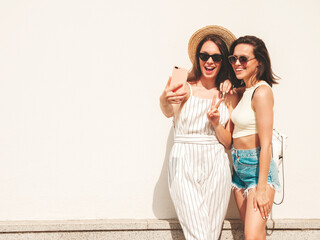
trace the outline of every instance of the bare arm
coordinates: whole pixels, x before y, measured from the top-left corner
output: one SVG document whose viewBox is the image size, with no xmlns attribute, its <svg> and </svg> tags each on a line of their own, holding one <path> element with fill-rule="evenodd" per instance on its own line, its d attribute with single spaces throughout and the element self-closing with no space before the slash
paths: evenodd
<svg viewBox="0 0 320 240">
<path fill-rule="evenodd" d="M 273 108 L 274 100 L 272 91 L 270 87 L 266 86 L 260 86 L 256 91 L 253 97 L 252 102 L 252 106 L 256 114 L 258 133 L 260 143 L 261 147 L 259 163 L 259 177 L 258 184 L 256 190 L 256 202 L 263 218 L 266 219 L 272 206 L 272 203 L 268 196 L 266 191 L 268 175 L 270 167 L 270 163 L 272 151 L 272 141 L 273 119 Z"/>
<path fill-rule="evenodd" d="M 232 142 L 232 138 L 233 124 L 230 119 L 228 121 L 225 128 L 219 121 L 220 117 L 220 112 L 219 114 L 218 108 L 223 99 L 220 99 L 215 105 L 213 104 L 210 110 L 207 114 L 208 118 L 214 129 L 219 142 L 225 146 L 225 148 L 230 149 L 231 147 Z M 225 101 L 229 111 L 230 116 L 233 110 L 236 106 L 239 100 L 238 101 L 238 96 L 236 95 L 227 94 L 226 99 L 226 101 Z M 214 98 L 213 103 L 216 102 Z"/>
<path fill-rule="evenodd" d="M 231 94 L 233 95 L 228 94 L 225 101 L 228 108 L 230 118 L 229 119 L 226 125 L 226 130 L 230 132 L 232 136 L 234 125 L 232 121 L 231 120 L 231 115 L 233 111 L 237 105 L 239 101 L 240 100 L 238 95 L 236 94 Z M 227 149 L 229 149 L 231 148 L 232 142 L 232 137 L 231 140 L 230 148 Z"/>
</svg>

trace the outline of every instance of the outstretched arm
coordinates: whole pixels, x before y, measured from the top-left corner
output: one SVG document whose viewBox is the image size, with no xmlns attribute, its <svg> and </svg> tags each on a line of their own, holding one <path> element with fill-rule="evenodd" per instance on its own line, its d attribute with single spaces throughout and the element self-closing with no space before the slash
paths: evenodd
<svg viewBox="0 0 320 240">
<path fill-rule="evenodd" d="M 169 79 L 165 88 L 165 89 L 160 97 L 160 106 L 163 113 L 167 118 L 174 116 L 175 113 L 180 104 L 184 101 L 188 93 L 184 90 L 177 93 L 177 90 L 183 87 L 183 84 L 179 84 L 171 86 L 170 85 L 171 81 L 171 77 L 169 77 Z"/>
</svg>

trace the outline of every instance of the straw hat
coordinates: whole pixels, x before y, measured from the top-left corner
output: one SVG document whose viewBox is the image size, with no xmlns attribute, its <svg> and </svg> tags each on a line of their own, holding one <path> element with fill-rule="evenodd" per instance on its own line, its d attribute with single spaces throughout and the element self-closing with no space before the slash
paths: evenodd
<svg viewBox="0 0 320 240">
<path fill-rule="evenodd" d="M 228 48 L 229 49 L 231 45 L 236 38 L 234 34 L 227 29 L 223 27 L 216 25 L 211 25 L 204 27 L 196 31 L 191 37 L 188 44 L 188 54 L 191 61 L 194 65 L 194 63 L 196 56 L 196 51 L 199 44 L 206 36 L 213 34 L 217 35 L 222 38 L 222 39 L 226 44 Z"/>
</svg>

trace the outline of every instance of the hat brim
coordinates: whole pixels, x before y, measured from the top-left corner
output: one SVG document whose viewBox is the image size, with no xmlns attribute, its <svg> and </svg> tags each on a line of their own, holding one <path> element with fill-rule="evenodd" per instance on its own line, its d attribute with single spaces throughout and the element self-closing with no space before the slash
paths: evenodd
<svg viewBox="0 0 320 240">
<path fill-rule="evenodd" d="M 191 37 L 188 44 L 188 54 L 191 61 L 194 65 L 196 58 L 196 54 L 197 48 L 200 42 L 207 36 L 213 34 L 217 35 L 222 38 L 222 39 L 226 44 L 228 48 L 229 49 L 231 45 L 236 39 L 235 35 L 227 29 L 223 27 L 216 25 L 211 25 L 204 27 L 196 31 Z"/>
</svg>

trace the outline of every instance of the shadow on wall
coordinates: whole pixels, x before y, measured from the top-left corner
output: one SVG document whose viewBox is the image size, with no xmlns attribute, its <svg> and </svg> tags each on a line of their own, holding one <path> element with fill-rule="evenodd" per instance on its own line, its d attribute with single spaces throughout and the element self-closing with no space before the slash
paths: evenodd
<svg viewBox="0 0 320 240">
<path fill-rule="evenodd" d="M 154 214 L 157 219 L 168 219 L 177 218 L 173 204 L 170 195 L 168 187 L 168 162 L 171 149 L 173 145 L 174 130 L 173 127 L 171 127 L 169 135 L 167 139 L 166 151 L 164 160 L 161 172 L 158 180 L 154 189 L 153 200 L 153 210 Z"/>
<path fill-rule="evenodd" d="M 164 160 L 161 172 L 158 180 L 154 189 L 153 200 L 153 210 L 154 214 L 157 219 L 168 219 L 177 218 L 177 217 L 170 195 L 168 187 L 168 161 L 171 149 L 173 145 L 174 130 L 172 126 L 169 135 L 167 139 L 166 151 Z M 234 198 L 233 194 L 232 192 L 231 196 L 226 216 L 227 219 L 240 219 L 238 211 Z M 230 151 L 228 151 L 229 160 L 231 158 Z M 232 160 L 229 161 L 232 163 Z"/>
</svg>

